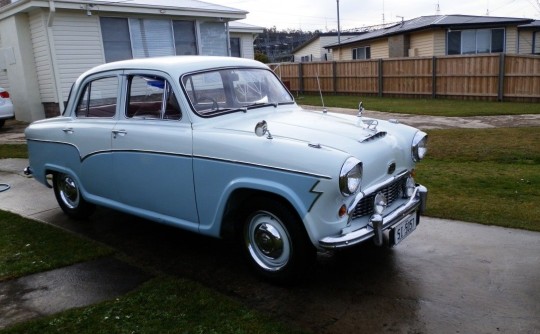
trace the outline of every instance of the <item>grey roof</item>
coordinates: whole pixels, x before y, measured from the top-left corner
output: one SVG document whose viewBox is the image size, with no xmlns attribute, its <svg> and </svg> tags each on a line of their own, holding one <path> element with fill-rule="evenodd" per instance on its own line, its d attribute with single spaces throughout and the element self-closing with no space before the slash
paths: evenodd
<svg viewBox="0 0 540 334">
<path fill-rule="evenodd" d="M 216 11 L 231 12 L 242 13 L 247 14 L 247 11 L 238 9 L 196 0 L 122 0 L 118 1 L 104 0 L 89 0 L 88 3 L 101 3 L 121 5 L 136 6 L 150 7 L 171 8 L 177 9 L 182 8 L 197 9 L 211 11 Z"/>
<path fill-rule="evenodd" d="M 454 15 L 436 15 L 432 16 L 424 16 L 401 22 L 388 27 L 368 32 L 358 37 L 350 39 L 340 44 L 343 45 L 385 37 L 410 32 L 435 28 L 460 28 L 490 26 L 498 26 L 510 24 L 519 25 L 527 24 L 533 22 L 533 19 L 483 16 Z M 339 45 L 335 43 L 324 47 L 328 48 Z"/>
<path fill-rule="evenodd" d="M 533 28 L 540 29 L 540 20 L 536 20 L 530 23 L 518 26 L 520 28 Z"/>
<path fill-rule="evenodd" d="M 257 33 L 261 33 L 265 30 L 264 29 L 263 27 L 253 25 L 242 22 L 236 21 L 231 21 L 230 20 L 229 25 L 230 30 L 235 31 L 243 31 Z"/>
</svg>

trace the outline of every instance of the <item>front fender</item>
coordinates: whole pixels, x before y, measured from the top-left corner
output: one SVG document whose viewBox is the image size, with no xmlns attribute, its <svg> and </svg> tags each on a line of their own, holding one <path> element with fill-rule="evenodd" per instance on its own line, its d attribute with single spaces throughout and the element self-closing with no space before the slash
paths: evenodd
<svg viewBox="0 0 540 334">
<path fill-rule="evenodd" d="M 228 202 L 234 192 L 243 189 L 266 192 L 279 196 L 288 201 L 302 219 L 305 217 L 320 195 L 315 189 L 316 185 L 320 182 L 320 176 L 292 172 L 263 167 L 247 166 L 231 162 L 215 161 L 211 162 L 207 161 L 196 160 L 194 170 L 196 194 L 200 225 L 199 229 L 201 233 L 214 236 L 220 236 L 221 226 Z M 217 193 L 216 189 L 223 189 Z"/>
</svg>

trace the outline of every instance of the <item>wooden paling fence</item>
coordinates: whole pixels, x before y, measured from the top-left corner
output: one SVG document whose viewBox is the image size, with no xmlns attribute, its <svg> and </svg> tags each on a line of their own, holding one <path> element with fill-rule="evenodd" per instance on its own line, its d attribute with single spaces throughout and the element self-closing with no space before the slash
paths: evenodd
<svg viewBox="0 0 540 334">
<path fill-rule="evenodd" d="M 319 86 L 322 93 L 343 94 L 358 94 L 382 96 L 401 96 L 441 98 L 474 99 L 540 102 L 540 56 L 497 54 L 495 55 L 449 56 L 345 61 L 269 64 L 275 73 L 288 85 L 291 91 L 303 93 L 319 92 Z"/>
</svg>

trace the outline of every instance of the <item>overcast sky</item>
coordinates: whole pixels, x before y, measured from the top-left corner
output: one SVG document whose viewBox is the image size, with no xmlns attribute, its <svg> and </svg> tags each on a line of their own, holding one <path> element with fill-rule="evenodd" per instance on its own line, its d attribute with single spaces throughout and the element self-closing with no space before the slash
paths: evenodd
<svg viewBox="0 0 540 334">
<path fill-rule="evenodd" d="M 414 0 L 339 0 L 341 30 L 373 25 L 383 24 L 383 12 L 385 23 L 400 21 L 402 15 L 405 20 L 427 15 L 435 15 L 438 3 L 442 15 L 454 14 L 477 15 L 486 15 L 502 17 L 520 17 L 540 19 L 540 6 L 536 0 Z M 212 3 L 249 11 L 248 18 L 242 22 L 269 28 L 275 26 L 279 29 L 301 29 L 305 31 L 312 31 L 317 29 L 323 31 L 337 29 L 337 0 L 202 0 Z"/>
</svg>

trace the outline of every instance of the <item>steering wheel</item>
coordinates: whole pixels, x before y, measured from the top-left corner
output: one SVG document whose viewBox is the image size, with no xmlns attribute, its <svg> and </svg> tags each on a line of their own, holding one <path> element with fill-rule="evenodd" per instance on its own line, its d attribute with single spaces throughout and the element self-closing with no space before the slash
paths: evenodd
<svg viewBox="0 0 540 334">
<path fill-rule="evenodd" d="M 213 98 L 208 96 L 201 96 L 197 98 L 197 104 L 200 104 L 201 101 L 211 101 L 212 103 L 211 111 L 217 110 L 219 109 L 219 105 L 217 101 Z"/>
</svg>

